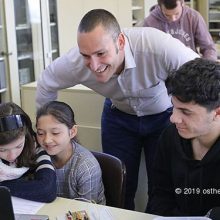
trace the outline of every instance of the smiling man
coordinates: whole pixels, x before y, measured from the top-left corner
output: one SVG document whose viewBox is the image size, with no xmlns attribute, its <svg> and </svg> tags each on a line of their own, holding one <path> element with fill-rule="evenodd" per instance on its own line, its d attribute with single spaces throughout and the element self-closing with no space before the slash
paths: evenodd
<svg viewBox="0 0 220 220">
<path fill-rule="evenodd" d="M 220 63 L 199 58 L 185 64 L 168 78 L 167 82 L 168 92 L 172 95 L 173 111 L 170 119 L 173 124 L 168 127 L 163 133 L 159 141 L 159 146 L 155 161 L 153 185 L 153 194 L 151 202 L 151 213 L 166 216 L 203 216 L 212 208 L 220 206 L 220 179 L 219 175 L 220 165 Z"/>
<path fill-rule="evenodd" d="M 121 29 L 116 29 L 112 28 L 112 33 L 118 33 L 114 35 L 107 34 L 105 30 L 102 25 L 97 25 L 91 32 L 87 32 L 84 28 L 83 23 L 80 27 L 78 34 L 78 42 L 80 53 L 84 57 L 85 65 L 92 71 L 98 82 L 105 83 L 115 74 L 120 74 L 124 67 L 124 52 L 125 38 L 123 34 L 118 31 Z M 105 36 L 102 38 L 98 37 L 100 36 Z M 87 24 L 84 25 L 87 26 Z"/>
<path fill-rule="evenodd" d="M 111 154 L 121 159 L 125 163 L 127 171 L 126 184 L 125 208 L 130 209 L 134 209 L 134 199 L 138 182 L 138 175 L 142 148 L 145 152 L 148 180 L 148 192 L 150 197 L 151 190 L 152 162 L 153 162 L 158 138 L 161 132 L 169 123 L 169 118 L 172 111 L 172 105 L 165 86 L 165 81 L 170 71 L 178 69 L 182 64 L 199 56 L 189 48 L 185 47 L 180 41 L 161 31 L 151 28 L 129 28 L 121 30 L 116 18 L 109 12 L 103 9 L 95 9 L 88 12 L 82 19 L 79 25 L 77 37 L 78 47 L 71 49 L 68 53 L 57 59 L 42 72 L 37 84 L 37 103 L 39 107 L 46 102 L 56 99 L 58 90 L 79 84 L 83 84 L 100 94 L 106 97 L 102 117 L 102 147 L 104 152 Z"/>
<path fill-rule="evenodd" d="M 151 12 L 149 16 L 144 19 L 144 25 L 142 26 L 149 27 L 153 27 L 170 34 L 174 37 L 178 39 L 187 46 L 194 50 L 196 52 L 201 53 L 204 58 L 215 60 L 217 59 L 217 54 L 214 42 L 209 32 L 206 24 L 203 18 L 199 12 L 185 5 L 184 0 L 158 0 L 158 3 Z"/>
</svg>

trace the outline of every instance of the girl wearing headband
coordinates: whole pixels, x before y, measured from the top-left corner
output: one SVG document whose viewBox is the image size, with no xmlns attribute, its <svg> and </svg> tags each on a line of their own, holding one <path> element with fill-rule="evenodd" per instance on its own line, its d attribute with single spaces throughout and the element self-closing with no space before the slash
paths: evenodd
<svg viewBox="0 0 220 220">
<path fill-rule="evenodd" d="M 47 152 L 52 157 L 52 162 L 56 169 L 57 179 L 57 196 L 73 199 L 77 199 L 89 201 L 93 201 L 99 204 L 105 204 L 104 188 L 103 187 L 101 170 L 98 162 L 90 151 L 78 143 L 76 138 L 77 128 L 74 117 L 74 113 L 70 106 L 65 103 L 56 101 L 52 101 L 44 105 L 38 110 L 36 119 L 37 137 L 39 143 Z"/>
<path fill-rule="evenodd" d="M 10 102 L 6 103 L 0 104 L 0 186 L 5 186 L 9 188 L 12 195 L 17 197 L 42 202 L 52 202 L 56 197 L 56 175 L 53 167 L 51 163 L 50 158 L 42 148 L 36 146 L 35 137 L 35 133 L 32 128 L 32 124 L 28 115 L 16 104 Z"/>
</svg>

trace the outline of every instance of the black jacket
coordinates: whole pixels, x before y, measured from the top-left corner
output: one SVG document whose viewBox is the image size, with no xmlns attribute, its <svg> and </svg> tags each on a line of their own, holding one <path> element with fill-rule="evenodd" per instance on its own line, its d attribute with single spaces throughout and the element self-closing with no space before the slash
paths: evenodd
<svg viewBox="0 0 220 220">
<path fill-rule="evenodd" d="M 220 137 L 207 153 L 201 161 L 193 159 L 193 155 L 191 143 L 191 140 L 187 140 L 180 137 L 174 125 L 170 125 L 163 133 L 160 139 L 158 151 L 156 157 L 154 169 L 154 182 L 152 198 L 150 201 L 151 213 L 166 216 L 203 216 L 212 208 L 220 205 Z"/>
</svg>

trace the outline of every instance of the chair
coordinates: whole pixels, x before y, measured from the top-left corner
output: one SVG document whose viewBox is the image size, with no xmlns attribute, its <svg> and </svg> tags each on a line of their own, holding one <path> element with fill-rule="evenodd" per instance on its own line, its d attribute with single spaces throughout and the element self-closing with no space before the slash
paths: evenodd
<svg viewBox="0 0 220 220">
<path fill-rule="evenodd" d="M 126 179 L 126 171 L 125 164 L 118 158 L 108 154 L 100 152 L 96 152 L 92 151 L 93 154 L 99 163 L 100 166 L 102 171 L 102 178 L 105 190 L 106 204 L 108 206 L 110 206 L 120 208 L 124 208 L 125 187 Z"/>
</svg>

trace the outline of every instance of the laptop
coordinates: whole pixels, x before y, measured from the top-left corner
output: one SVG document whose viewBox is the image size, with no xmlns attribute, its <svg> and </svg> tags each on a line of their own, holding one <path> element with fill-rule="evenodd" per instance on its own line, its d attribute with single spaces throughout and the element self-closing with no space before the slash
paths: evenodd
<svg viewBox="0 0 220 220">
<path fill-rule="evenodd" d="M 0 220 L 37 220 L 49 220 L 49 218 L 47 215 L 23 214 L 14 214 L 12 203 L 11 196 L 10 192 L 8 188 L 3 186 L 0 186 Z"/>
</svg>

